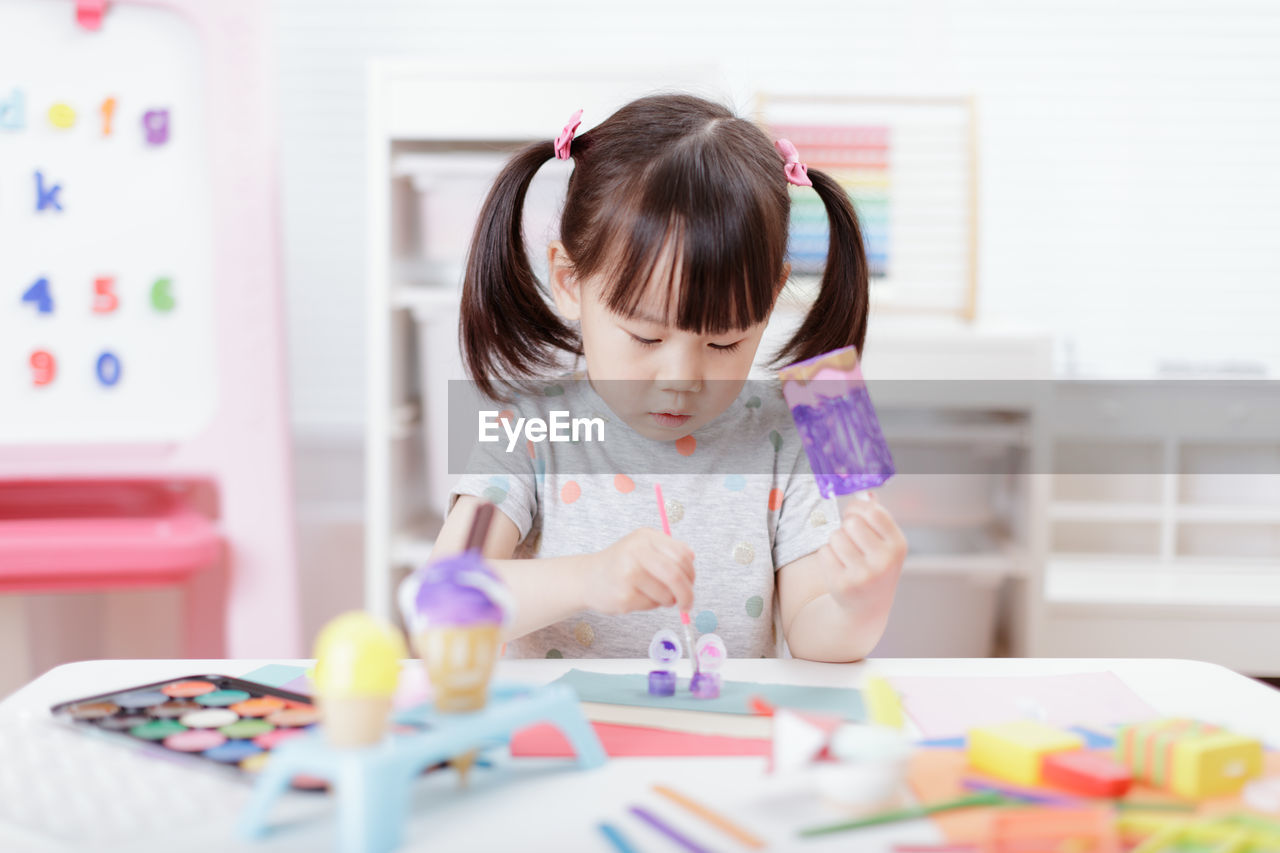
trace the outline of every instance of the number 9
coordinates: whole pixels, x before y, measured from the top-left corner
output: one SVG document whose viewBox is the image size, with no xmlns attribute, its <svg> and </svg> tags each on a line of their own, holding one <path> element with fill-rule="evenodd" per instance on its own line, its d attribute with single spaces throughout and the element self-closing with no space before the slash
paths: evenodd
<svg viewBox="0 0 1280 853">
<path fill-rule="evenodd" d="M 33 373 L 33 382 L 35 386 L 44 386 L 52 383 L 56 375 L 56 360 L 52 354 L 43 350 L 39 350 L 32 353 L 29 360 Z"/>
</svg>

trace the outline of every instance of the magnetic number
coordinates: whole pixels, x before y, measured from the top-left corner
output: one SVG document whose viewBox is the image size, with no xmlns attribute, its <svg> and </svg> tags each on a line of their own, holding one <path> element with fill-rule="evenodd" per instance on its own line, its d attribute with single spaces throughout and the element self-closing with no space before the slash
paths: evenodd
<svg viewBox="0 0 1280 853">
<path fill-rule="evenodd" d="M 43 350 L 37 350 L 30 355 L 30 364 L 33 374 L 33 383 L 37 386 L 44 386 L 52 383 L 56 375 L 56 360 L 52 354 Z"/>
<path fill-rule="evenodd" d="M 39 313 L 53 313 L 54 304 L 48 279 L 42 277 L 34 282 L 24 293 L 22 297 L 22 302 L 29 302 L 35 305 Z"/>
<path fill-rule="evenodd" d="M 94 295 L 93 312 L 98 313 L 109 313 L 115 311 L 119 304 L 119 300 L 114 290 L 115 281 L 114 277 L 99 277 L 94 280 Z"/>
<path fill-rule="evenodd" d="M 168 312 L 174 308 L 175 302 L 172 292 L 172 280 L 166 277 L 156 280 L 151 290 L 151 300 L 154 310 L 161 312 Z"/>
<path fill-rule="evenodd" d="M 97 377 L 103 386 L 110 387 L 116 385 L 120 379 L 121 367 L 119 358 L 107 350 L 98 357 L 96 368 Z"/>
</svg>

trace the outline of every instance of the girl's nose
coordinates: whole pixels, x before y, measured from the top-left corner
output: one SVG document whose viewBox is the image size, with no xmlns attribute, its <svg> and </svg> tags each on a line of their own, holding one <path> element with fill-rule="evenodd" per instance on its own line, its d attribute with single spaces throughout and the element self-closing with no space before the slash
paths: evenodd
<svg viewBox="0 0 1280 853">
<path fill-rule="evenodd" d="M 702 389 L 702 365 L 698 353 L 685 346 L 674 343 L 663 353 L 656 380 L 659 390 L 674 393 L 696 393 Z"/>
</svg>

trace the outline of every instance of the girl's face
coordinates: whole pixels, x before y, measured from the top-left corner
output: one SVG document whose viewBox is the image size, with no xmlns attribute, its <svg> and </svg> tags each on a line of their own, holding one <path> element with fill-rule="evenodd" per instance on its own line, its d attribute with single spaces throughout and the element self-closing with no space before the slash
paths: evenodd
<svg viewBox="0 0 1280 853">
<path fill-rule="evenodd" d="M 665 254 L 654 270 L 653 286 L 648 286 L 635 317 L 624 317 L 609 310 L 601 299 L 602 281 L 576 278 L 562 243 L 554 241 L 547 250 L 552 288 L 559 310 L 570 321 L 579 321 L 588 376 L 593 386 L 611 409 L 638 433 L 654 440 L 677 440 L 712 421 L 733 403 L 747 378 L 767 323 L 715 335 L 681 331 L 662 312 L 665 282 L 669 281 L 670 254 Z M 678 299 L 672 294 L 672 311 Z"/>
</svg>

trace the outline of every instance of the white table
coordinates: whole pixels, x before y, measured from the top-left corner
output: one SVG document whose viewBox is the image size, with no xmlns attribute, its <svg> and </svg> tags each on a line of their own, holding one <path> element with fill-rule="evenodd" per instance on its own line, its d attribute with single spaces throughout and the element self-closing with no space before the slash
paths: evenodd
<svg viewBox="0 0 1280 853">
<path fill-rule="evenodd" d="M 651 793 L 653 783 L 670 783 L 725 812 L 772 842 L 770 849 L 827 850 L 882 850 L 891 841 L 939 841 L 931 823 L 919 822 L 801 841 L 795 829 L 831 818 L 812 798 L 766 777 L 763 758 L 613 759 L 602 769 L 580 773 L 564 760 L 521 759 L 472 773 L 471 789 L 460 791 L 450 773 L 433 774 L 419 784 L 406 834 L 406 850 L 609 850 L 595 826 L 603 819 L 622 826 L 642 851 L 675 851 L 679 848 L 625 814 L 629 804 L 647 804 L 714 850 L 744 849 Z M 1280 746 L 1280 692 L 1216 665 L 1175 660 L 969 659 L 941 660 L 881 659 L 848 666 L 766 659 L 727 661 L 727 679 L 857 687 L 868 673 L 888 675 L 1029 675 L 1113 671 L 1150 705 L 1162 714 L 1201 717 L 1261 737 L 1271 746 Z M 232 824 L 248 790 L 245 785 L 163 762 L 58 727 L 56 736 L 75 753 L 88 740 L 124 780 L 152 779 L 160 766 L 181 784 L 198 778 L 203 807 L 200 819 L 157 828 L 115 846 L 96 844 L 95 849 L 148 850 L 330 850 L 328 810 L 324 797 L 291 794 L 274 815 L 290 826 L 259 845 L 241 843 Z M 133 660 L 79 662 L 54 669 L 0 702 L 0 725 L 43 733 L 48 707 L 60 701 L 195 673 L 242 675 L 270 662 L 310 666 L 310 661 Z M 500 662 L 498 679 L 543 684 L 573 667 L 617 673 L 646 671 L 647 660 L 533 660 Z M 0 824 L 0 850 L 80 849 L 68 844 L 41 844 L 39 837 Z M 87 796 L 70 783 L 65 793 L 68 808 L 104 808 L 111 804 L 75 802 Z M 26 771 L 38 783 L 39 770 Z"/>
</svg>

